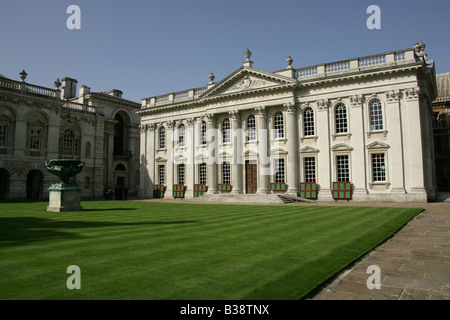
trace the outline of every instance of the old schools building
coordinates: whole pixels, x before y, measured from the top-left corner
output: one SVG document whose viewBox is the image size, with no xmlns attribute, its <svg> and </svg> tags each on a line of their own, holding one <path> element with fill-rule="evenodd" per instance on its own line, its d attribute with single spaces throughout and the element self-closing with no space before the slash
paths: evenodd
<svg viewBox="0 0 450 320">
<path fill-rule="evenodd" d="M 91 92 L 89 87 L 82 86 L 77 93 L 77 79 L 66 78 L 55 81 L 55 89 L 38 86 L 25 82 L 27 73 L 23 70 L 20 74 L 21 81 L 15 81 L 0 75 L 0 199 L 11 199 L 20 198 L 43 199 L 48 198 L 48 189 L 52 183 L 58 182 L 58 178 L 49 172 L 45 165 L 45 160 L 63 158 L 75 158 L 86 162 L 83 171 L 76 178 L 76 182 L 82 188 L 81 197 L 102 197 L 104 188 L 109 185 L 114 189 L 117 185 L 128 186 L 130 194 L 136 194 L 139 186 L 139 116 L 134 112 L 140 105 L 122 98 L 122 91 L 114 90 L 106 92 Z"/>
<path fill-rule="evenodd" d="M 437 95 L 434 61 L 427 59 L 424 43 L 416 43 L 413 48 L 296 69 L 292 67 L 293 59 L 288 56 L 286 68 L 271 72 L 254 69 L 250 51 L 246 50 L 243 65 L 219 82 L 214 82 L 214 75 L 210 74 L 210 82 L 204 87 L 144 99 L 137 113 L 141 116 L 140 140 L 141 162 L 139 194 L 143 197 L 201 197 L 218 199 L 222 196 L 260 194 L 268 197 L 272 194 L 285 194 L 321 200 L 346 199 L 361 201 L 430 201 L 436 197 L 436 183 L 432 103 Z"/>
</svg>

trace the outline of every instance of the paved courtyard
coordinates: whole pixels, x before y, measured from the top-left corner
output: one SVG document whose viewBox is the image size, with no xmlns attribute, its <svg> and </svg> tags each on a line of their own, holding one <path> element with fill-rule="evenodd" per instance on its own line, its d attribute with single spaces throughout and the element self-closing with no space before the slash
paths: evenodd
<svg viewBox="0 0 450 320">
<path fill-rule="evenodd" d="M 414 218 L 392 237 L 343 272 L 333 281 L 310 297 L 308 299 L 319 300 L 450 300 L 450 202 L 441 202 L 439 203 L 411 204 L 406 203 L 366 203 L 362 204 L 352 203 L 343 203 L 339 205 L 419 207 L 426 209 Z M 367 273 L 367 268 L 373 264 L 380 268 L 381 289 L 368 289 L 366 282 L 373 273 Z"/>
</svg>

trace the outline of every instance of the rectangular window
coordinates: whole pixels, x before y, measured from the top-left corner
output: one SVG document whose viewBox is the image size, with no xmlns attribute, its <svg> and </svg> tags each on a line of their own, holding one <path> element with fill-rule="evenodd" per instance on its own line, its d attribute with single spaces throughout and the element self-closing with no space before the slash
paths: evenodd
<svg viewBox="0 0 450 320">
<path fill-rule="evenodd" d="M 159 184 L 165 184 L 165 167 L 164 165 L 160 165 L 158 166 L 159 176 Z"/>
<path fill-rule="evenodd" d="M 41 130 L 39 129 L 31 129 L 30 138 L 30 147 L 29 145 L 30 150 L 34 150 L 39 151 L 41 146 Z"/>
<path fill-rule="evenodd" d="M 285 172 L 284 159 L 275 159 L 274 163 L 275 175 L 275 182 L 278 183 L 284 183 L 285 181 Z"/>
<path fill-rule="evenodd" d="M 349 181 L 349 162 L 348 155 L 342 155 L 336 157 L 337 171 L 337 178 L 338 182 L 345 182 Z"/>
<path fill-rule="evenodd" d="M 0 125 L 0 148 L 6 148 L 7 146 L 7 126 L 5 125 Z"/>
<path fill-rule="evenodd" d="M 373 182 L 385 182 L 386 180 L 385 156 L 385 155 L 386 154 L 383 153 L 379 154 L 372 154 L 372 164 Z"/>
<path fill-rule="evenodd" d="M 382 106 L 380 101 L 376 99 L 372 101 L 371 100 L 369 107 L 370 117 L 370 121 L 371 131 L 379 130 L 383 130 L 383 123 Z"/>
<path fill-rule="evenodd" d="M 305 178 L 305 182 L 316 182 L 316 171 L 315 158 L 313 157 L 306 157 L 308 158 L 304 158 L 304 168 Z"/>
<path fill-rule="evenodd" d="M 201 163 L 199 166 L 199 180 L 200 184 L 206 184 L 206 163 Z"/>
<path fill-rule="evenodd" d="M 185 185 L 185 165 L 183 164 L 179 164 L 178 167 L 178 183 L 181 184 Z"/>
<path fill-rule="evenodd" d="M 222 167 L 222 183 L 226 184 L 230 184 L 231 179 L 230 178 L 230 162 L 223 162 Z"/>
<path fill-rule="evenodd" d="M 256 127 L 255 118 L 252 114 L 252 116 L 248 117 L 247 124 L 247 140 L 250 141 L 255 141 L 256 139 Z"/>
</svg>

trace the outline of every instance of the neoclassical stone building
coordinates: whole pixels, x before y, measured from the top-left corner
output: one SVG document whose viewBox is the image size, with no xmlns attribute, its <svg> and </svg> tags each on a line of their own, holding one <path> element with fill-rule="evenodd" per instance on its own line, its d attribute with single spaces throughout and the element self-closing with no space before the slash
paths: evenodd
<svg viewBox="0 0 450 320">
<path fill-rule="evenodd" d="M 76 158 L 86 162 L 83 171 L 76 177 L 78 185 L 82 188 L 81 197 L 102 197 L 105 186 L 110 185 L 114 189 L 115 185 L 128 185 L 130 194 L 136 194 L 139 186 L 139 117 L 134 111 L 139 108 L 139 104 L 122 98 L 122 93 L 119 89 L 106 92 L 91 92 L 89 87 L 83 86 L 77 91 L 77 79 L 66 78 L 55 81 L 55 89 L 35 85 L 26 82 L 26 73 L 22 70 L 20 82 L 0 75 L 0 199 L 18 199 L 22 198 L 41 199 L 48 198 L 48 187 L 59 180 L 45 168 L 45 160 L 60 158 Z"/>
<path fill-rule="evenodd" d="M 283 193 L 321 200 L 348 199 L 363 201 L 425 201 L 435 199 L 436 183 L 432 119 L 432 102 L 436 96 L 436 79 L 434 62 L 426 58 L 423 43 L 416 43 L 414 48 L 295 69 L 289 56 L 286 69 L 269 72 L 254 68 L 250 51 L 246 50 L 243 65 L 219 82 L 214 82 L 213 73 L 207 86 L 143 99 L 141 108 L 137 112 L 141 118 L 141 159 L 140 196 L 145 197 L 206 197 L 210 194 L 264 194 Z"/>
</svg>

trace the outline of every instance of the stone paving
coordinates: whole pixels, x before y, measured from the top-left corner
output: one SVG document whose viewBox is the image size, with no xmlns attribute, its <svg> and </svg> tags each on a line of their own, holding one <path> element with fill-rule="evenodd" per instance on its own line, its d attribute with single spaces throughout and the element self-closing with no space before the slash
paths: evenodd
<svg viewBox="0 0 450 320">
<path fill-rule="evenodd" d="M 359 205 L 374 206 L 420 207 L 426 209 L 410 221 L 392 237 L 369 253 L 338 276 L 329 284 L 308 298 L 312 300 L 450 300 L 450 202 L 415 204 L 395 203 L 384 204 L 376 203 L 365 203 Z M 372 265 L 379 266 L 381 284 L 380 289 L 368 289 L 367 280 L 373 273 L 367 273 L 367 268 Z M 344 205 L 358 205 L 353 203 L 348 203 Z"/>
</svg>

